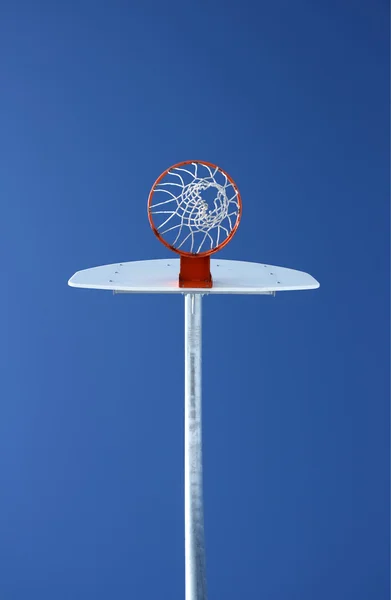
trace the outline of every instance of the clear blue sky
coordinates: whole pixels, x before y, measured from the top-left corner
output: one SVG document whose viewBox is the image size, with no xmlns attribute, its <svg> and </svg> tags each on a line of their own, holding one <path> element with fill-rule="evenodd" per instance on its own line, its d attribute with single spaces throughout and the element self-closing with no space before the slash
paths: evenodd
<svg viewBox="0 0 391 600">
<path fill-rule="evenodd" d="M 389 564 L 389 85 L 388 2 L 381 0 L 311 2 L 307 0 L 267 2 L 246 1 L 150 2 L 63 2 L 3 0 L 0 10 L 0 187 L 2 214 L 0 245 L 3 270 L 0 409 L 0 600 L 184 599 L 183 514 L 183 310 L 181 297 L 129 296 L 67 288 L 67 280 L 76 270 L 106 263 L 169 256 L 149 229 L 145 206 L 150 187 L 161 171 L 178 161 L 196 158 L 217 163 L 232 175 L 242 192 L 244 211 L 238 234 L 220 257 L 270 263 L 308 271 L 321 282 L 321 290 L 264 297 L 217 297 L 204 300 L 204 420 L 206 546 L 209 599 L 328 600 L 388 600 Z"/>
</svg>

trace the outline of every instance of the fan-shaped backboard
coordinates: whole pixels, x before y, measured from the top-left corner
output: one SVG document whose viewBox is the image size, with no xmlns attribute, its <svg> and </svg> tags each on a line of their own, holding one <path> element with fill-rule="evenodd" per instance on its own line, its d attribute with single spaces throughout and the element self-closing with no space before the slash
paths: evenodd
<svg viewBox="0 0 391 600">
<path fill-rule="evenodd" d="M 71 287 L 111 290 L 115 292 L 130 293 L 155 293 L 184 294 L 184 289 L 178 286 L 178 277 L 180 264 L 180 259 L 158 259 L 118 263 L 91 268 L 76 272 L 68 282 Z M 280 291 L 309 290 L 319 288 L 319 283 L 307 273 L 287 268 L 257 263 L 228 260 L 211 260 L 211 270 L 213 282 L 213 287 L 208 289 L 192 288 L 187 288 L 186 293 L 195 292 L 206 294 L 269 294 Z"/>
</svg>

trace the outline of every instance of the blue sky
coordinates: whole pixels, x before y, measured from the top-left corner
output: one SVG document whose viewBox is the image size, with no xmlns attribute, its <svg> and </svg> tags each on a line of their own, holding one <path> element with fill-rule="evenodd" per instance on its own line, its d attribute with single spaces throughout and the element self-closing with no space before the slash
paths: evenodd
<svg viewBox="0 0 391 600">
<path fill-rule="evenodd" d="M 77 270 L 101 264 L 169 256 L 149 229 L 145 206 L 151 184 L 164 169 L 179 161 L 195 158 L 217 163 L 232 175 L 242 194 L 244 209 L 239 232 L 220 257 L 264 262 L 308 271 L 321 282 L 320 290 L 265 297 L 213 297 L 204 302 L 204 428 L 206 549 L 209 598 L 284 600 L 384 600 L 389 597 L 389 12 L 386 1 L 206 2 L 29 2 L 4 0 L 0 9 L 0 189 L 3 214 L 0 244 L 3 260 L 0 429 L 0 597 L 4 600 L 184 598 L 183 513 L 183 309 L 181 297 L 129 296 L 69 288 L 66 281 Z"/>
</svg>

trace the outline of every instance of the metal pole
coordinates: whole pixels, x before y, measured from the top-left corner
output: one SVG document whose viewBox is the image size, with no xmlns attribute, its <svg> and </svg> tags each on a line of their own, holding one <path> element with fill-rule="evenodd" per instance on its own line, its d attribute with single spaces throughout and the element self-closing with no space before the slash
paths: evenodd
<svg viewBox="0 0 391 600">
<path fill-rule="evenodd" d="M 187 293 L 185 297 L 185 566 L 186 600 L 207 600 L 205 558 L 204 531 L 203 496 L 202 438 L 201 372 L 202 322 L 202 294 Z"/>
</svg>

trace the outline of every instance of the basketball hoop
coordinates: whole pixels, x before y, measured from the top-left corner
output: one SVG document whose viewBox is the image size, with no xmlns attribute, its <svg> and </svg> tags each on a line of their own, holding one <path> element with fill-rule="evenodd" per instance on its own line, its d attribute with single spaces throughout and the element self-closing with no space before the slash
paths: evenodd
<svg viewBox="0 0 391 600">
<path fill-rule="evenodd" d="M 202 161 L 184 161 L 174 165 L 162 173 L 153 185 L 148 198 L 148 216 L 151 227 L 158 239 L 167 247 L 180 255 L 180 263 L 179 286 L 186 288 L 209 288 L 213 286 L 210 271 L 210 255 L 221 249 L 232 239 L 239 225 L 242 211 L 242 203 L 240 193 L 233 179 L 222 169 L 214 164 Z"/>
<path fill-rule="evenodd" d="M 158 293 L 184 296 L 185 327 L 184 352 L 184 476 L 185 578 L 186 600 L 207 600 L 204 529 L 202 438 L 202 297 L 206 294 L 274 295 L 279 291 L 311 290 L 318 288 L 320 284 L 308 274 L 293 269 L 254 262 L 230 260 L 211 260 L 211 256 L 230 241 L 238 228 L 242 211 L 241 197 L 236 185 L 228 174 L 214 164 L 198 161 L 185 161 L 177 164 L 163 172 L 152 187 L 148 200 L 148 218 L 154 233 L 164 245 L 180 255 L 180 259 L 161 259 L 124 262 L 86 269 L 75 273 L 68 283 L 73 287 L 106 290 L 111 290 L 115 293 Z M 213 285 L 210 270 L 211 264 L 218 274 Z"/>
</svg>

